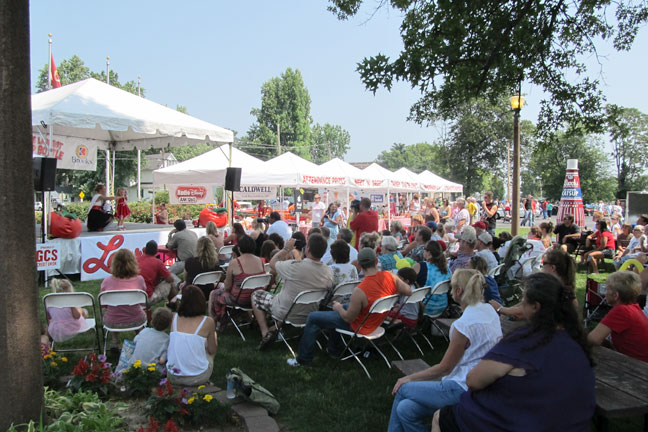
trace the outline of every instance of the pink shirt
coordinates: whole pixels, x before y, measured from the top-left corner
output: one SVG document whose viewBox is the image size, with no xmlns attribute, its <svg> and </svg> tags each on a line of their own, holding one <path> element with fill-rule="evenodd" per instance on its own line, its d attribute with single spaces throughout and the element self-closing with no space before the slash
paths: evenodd
<svg viewBox="0 0 648 432">
<path fill-rule="evenodd" d="M 105 314 L 103 316 L 103 320 L 110 324 L 119 323 L 129 323 L 142 322 L 146 318 L 141 306 L 137 305 L 131 306 L 107 306 Z M 101 285 L 101 292 L 123 290 L 134 290 L 138 289 L 146 292 L 146 284 L 142 276 L 138 275 L 133 278 L 127 279 L 119 279 L 112 276 L 105 277 Z"/>
</svg>

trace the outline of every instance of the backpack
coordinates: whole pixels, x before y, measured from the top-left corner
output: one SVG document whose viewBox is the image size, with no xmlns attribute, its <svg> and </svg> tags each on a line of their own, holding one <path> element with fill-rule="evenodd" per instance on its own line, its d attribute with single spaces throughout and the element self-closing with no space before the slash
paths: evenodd
<svg viewBox="0 0 648 432">
<path fill-rule="evenodd" d="M 270 414 L 276 414 L 279 410 L 280 404 L 274 396 L 273 394 L 256 382 L 241 370 L 237 368 L 231 368 L 226 376 L 227 380 L 232 380 L 235 384 L 236 394 L 249 401 L 257 403 L 267 410 Z"/>
</svg>

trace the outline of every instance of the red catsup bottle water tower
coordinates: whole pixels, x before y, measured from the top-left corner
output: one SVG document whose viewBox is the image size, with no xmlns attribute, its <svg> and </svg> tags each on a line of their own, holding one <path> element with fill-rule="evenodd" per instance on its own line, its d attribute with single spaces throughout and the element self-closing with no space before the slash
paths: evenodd
<svg viewBox="0 0 648 432">
<path fill-rule="evenodd" d="M 574 223 L 582 229 L 585 225 L 585 217 L 579 177 L 578 163 L 578 159 L 569 159 L 567 162 L 567 169 L 557 216 L 557 224 L 562 223 L 564 216 L 570 214 L 574 216 Z"/>
</svg>

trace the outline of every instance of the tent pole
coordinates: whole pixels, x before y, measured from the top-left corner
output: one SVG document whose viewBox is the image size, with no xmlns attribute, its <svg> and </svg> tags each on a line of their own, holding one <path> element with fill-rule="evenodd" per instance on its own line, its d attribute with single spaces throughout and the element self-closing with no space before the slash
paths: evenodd
<svg viewBox="0 0 648 432">
<path fill-rule="evenodd" d="M 111 185 L 111 195 L 115 196 L 115 172 L 116 156 L 116 152 L 114 149 L 112 152 L 112 166 Z"/>
<path fill-rule="evenodd" d="M 233 193 L 232 191 L 229 195 L 225 193 L 226 197 L 228 210 L 230 210 L 231 215 L 228 221 L 228 227 L 231 229 L 233 225 L 234 215 Z M 228 167 L 232 166 L 231 161 L 232 163 L 232 143 L 229 143 L 229 148 Z"/>
<path fill-rule="evenodd" d="M 156 222 L 155 217 L 155 184 L 156 183 L 152 182 L 152 209 L 151 207 L 152 215 L 152 223 L 154 223 Z"/>
<path fill-rule="evenodd" d="M 387 193 L 387 204 L 388 212 L 388 221 L 389 229 L 391 229 L 391 210 L 390 199 L 391 195 L 390 194 L 390 190 L 388 186 Z"/>
<path fill-rule="evenodd" d="M 137 148 L 137 196 L 139 202 L 142 198 L 141 193 L 141 150 Z"/>
<path fill-rule="evenodd" d="M 109 193 L 111 189 L 110 188 L 110 150 L 106 148 L 105 153 L 106 158 L 105 165 L 105 183 L 107 192 Z"/>
</svg>

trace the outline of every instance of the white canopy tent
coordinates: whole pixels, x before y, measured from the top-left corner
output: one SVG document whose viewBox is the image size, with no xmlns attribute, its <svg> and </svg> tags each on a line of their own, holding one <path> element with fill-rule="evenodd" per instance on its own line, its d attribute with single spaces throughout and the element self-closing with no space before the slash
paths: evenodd
<svg viewBox="0 0 648 432">
<path fill-rule="evenodd" d="M 172 147 L 203 143 L 212 143 L 216 145 L 229 144 L 233 143 L 233 132 L 174 110 L 91 78 L 48 91 L 32 95 L 32 127 L 35 134 L 49 134 L 49 143 L 53 143 L 55 139 L 64 140 L 68 137 L 90 141 L 96 144 L 98 149 L 106 149 L 106 173 L 107 187 L 110 179 L 110 151 Z"/>
<path fill-rule="evenodd" d="M 417 175 L 421 186 L 422 190 L 426 192 L 456 192 L 463 193 L 463 185 L 449 181 L 427 170 L 426 170 Z"/>
<path fill-rule="evenodd" d="M 236 148 L 231 148 L 231 160 L 229 156 L 229 149 L 222 148 L 218 148 L 198 156 L 180 163 L 164 168 L 153 171 L 153 181 L 155 185 L 166 184 L 194 184 L 207 183 L 221 185 L 225 184 L 225 174 L 228 167 L 239 167 L 243 168 L 241 182 L 243 184 L 252 184 L 247 180 L 251 173 L 256 172 L 263 172 L 265 169 L 263 161 L 247 154 Z"/>
<path fill-rule="evenodd" d="M 250 177 L 246 177 L 251 184 L 259 184 L 286 187 L 320 187 L 346 186 L 346 178 L 333 176 L 327 173 L 319 166 L 291 152 L 286 152 L 276 157 L 264 162 L 264 170 L 253 173 L 250 173 Z"/>
<path fill-rule="evenodd" d="M 320 168 L 334 176 L 341 177 L 345 177 L 347 182 L 346 186 L 349 188 L 360 189 L 376 189 L 384 186 L 387 181 L 381 178 L 372 178 L 362 170 L 338 158 L 334 158 L 320 165 Z"/>
<path fill-rule="evenodd" d="M 404 167 L 402 167 L 394 172 L 395 176 L 400 179 L 400 181 L 410 187 L 415 187 L 417 191 L 420 190 L 420 181 L 417 174 Z"/>
</svg>

